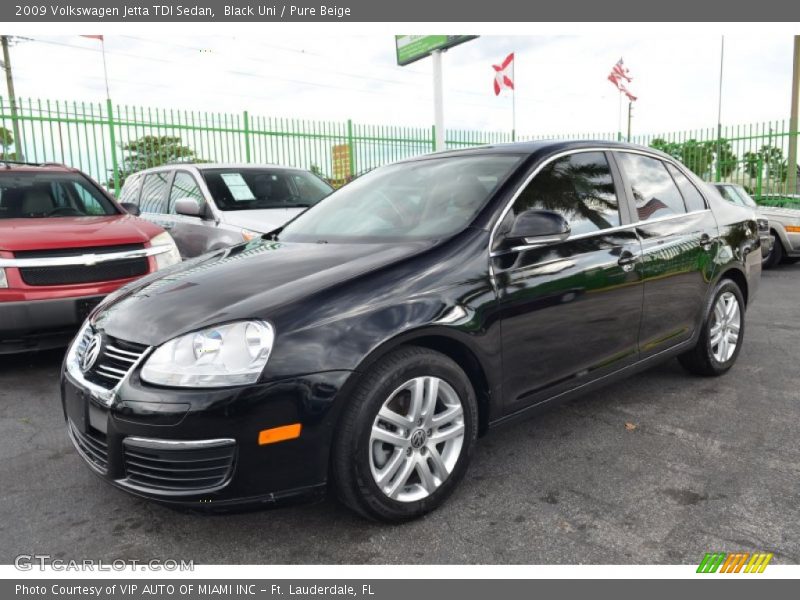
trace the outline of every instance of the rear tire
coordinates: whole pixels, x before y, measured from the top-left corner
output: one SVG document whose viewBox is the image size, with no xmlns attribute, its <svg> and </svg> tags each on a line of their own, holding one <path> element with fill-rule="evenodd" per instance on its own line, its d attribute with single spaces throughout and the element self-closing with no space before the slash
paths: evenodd
<svg viewBox="0 0 800 600">
<path fill-rule="evenodd" d="M 717 285 L 707 310 L 699 339 L 694 347 L 678 357 L 680 364 L 691 373 L 703 376 L 719 376 L 728 371 L 736 361 L 744 339 L 745 327 L 744 313 L 745 307 L 743 295 L 737 284 L 729 279 L 722 279 Z"/>
<path fill-rule="evenodd" d="M 416 518 L 438 507 L 453 491 L 465 473 L 477 439 L 478 413 L 475 393 L 464 371 L 447 356 L 426 348 L 407 346 L 394 351 L 370 366 L 348 401 L 341 418 L 333 445 L 331 466 L 333 482 L 338 496 L 345 505 L 365 517 L 386 522 L 401 522 Z"/>
</svg>

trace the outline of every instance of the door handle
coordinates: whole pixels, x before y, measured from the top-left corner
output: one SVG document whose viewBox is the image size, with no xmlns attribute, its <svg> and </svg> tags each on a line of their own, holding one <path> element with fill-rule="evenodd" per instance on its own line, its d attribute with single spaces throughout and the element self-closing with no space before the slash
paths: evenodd
<svg viewBox="0 0 800 600">
<path fill-rule="evenodd" d="M 628 250 L 623 250 L 617 262 L 621 266 L 624 271 L 628 272 L 633 269 L 638 258 L 639 257 Z"/>
</svg>

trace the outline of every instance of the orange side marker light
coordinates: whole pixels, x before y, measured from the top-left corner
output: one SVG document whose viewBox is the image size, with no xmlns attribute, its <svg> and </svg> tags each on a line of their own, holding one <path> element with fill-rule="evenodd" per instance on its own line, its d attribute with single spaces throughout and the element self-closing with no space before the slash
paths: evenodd
<svg viewBox="0 0 800 600">
<path fill-rule="evenodd" d="M 263 430 L 259 432 L 258 441 L 258 445 L 266 445 L 298 438 L 301 433 L 302 427 L 302 423 L 293 423 L 295 424 L 286 425 Z"/>
</svg>

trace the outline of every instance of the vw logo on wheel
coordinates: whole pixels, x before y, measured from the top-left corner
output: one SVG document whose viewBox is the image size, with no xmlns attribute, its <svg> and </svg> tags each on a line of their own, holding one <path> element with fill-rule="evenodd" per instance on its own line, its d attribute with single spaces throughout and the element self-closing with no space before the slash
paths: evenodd
<svg viewBox="0 0 800 600">
<path fill-rule="evenodd" d="M 427 439 L 427 435 L 423 429 L 417 429 L 412 435 L 410 439 L 411 444 L 413 448 L 418 449 L 422 447 L 425 443 Z"/>
<path fill-rule="evenodd" d="M 87 372 L 95 363 L 99 356 L 101 348 L 102 342 L 100 334 L 95 334 L 90 340 L 80 362 L 80 367 L 83 372 Z"/>
</svg>

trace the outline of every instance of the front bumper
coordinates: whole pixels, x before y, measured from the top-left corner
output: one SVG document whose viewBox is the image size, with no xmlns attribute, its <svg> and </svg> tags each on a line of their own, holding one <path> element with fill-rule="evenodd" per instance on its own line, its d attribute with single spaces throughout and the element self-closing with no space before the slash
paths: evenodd
<svg viewBox="0 0 800 600">
<path fill-rule="evenodd" d="M 329 451 L 338 409 L 338 397 L 352 372 L 338 371 L 306 375 L 286 380 L 237 388 L 195 390 L 157 388 L 143 383 L 135 371 L 115 389 L 111 400 L 98 398 L 67 371 L 62 375 L 61 395 L 69 436 L 80 454 L 96 474 L 129 493 L 164 503 L 208 510 L 236 505 L 271 504 L 289 498 L 314 497 L 324 493 L 327 479 Z M 301 437 L 274 444 L 258 445 L 259 430 L 301 422 Z"/>
<path fill-rule="evenodd" d="M 102 295 L 30 301 L 0 302 L 0 354 L 48 349 L 66 346 L 88 314 L 106 296 Z"/>
</svg>

